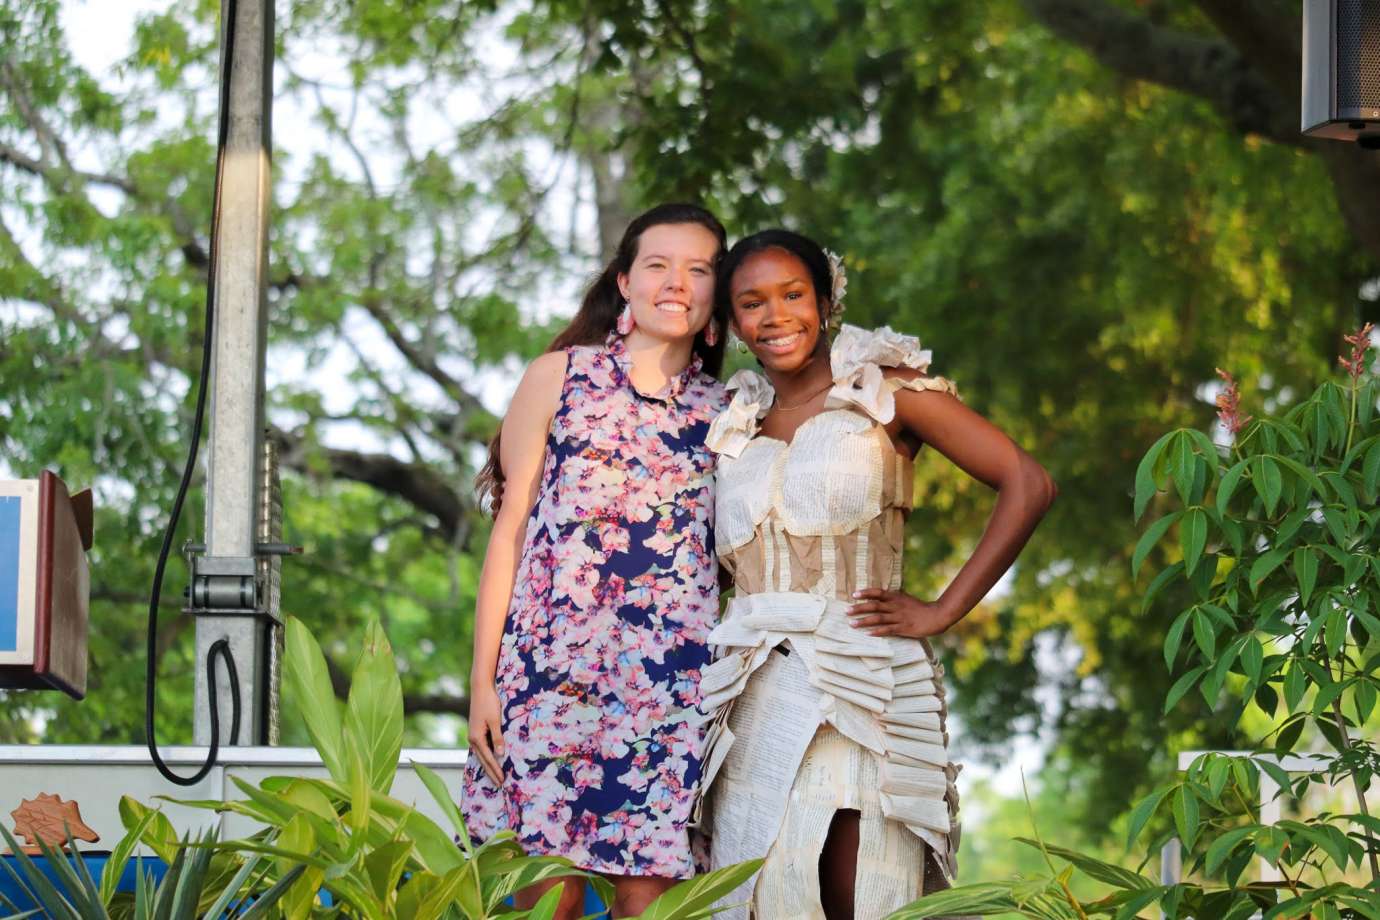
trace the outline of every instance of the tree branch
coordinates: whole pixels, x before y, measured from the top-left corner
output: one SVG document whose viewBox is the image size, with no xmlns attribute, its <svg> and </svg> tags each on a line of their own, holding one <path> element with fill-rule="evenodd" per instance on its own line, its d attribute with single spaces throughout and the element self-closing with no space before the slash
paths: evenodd
<svg viewBox="0 0 1380 920">
<path fill-rule="evenodd" d="M 476 397 L 471 394 L 451 375 L 439 366 L 433 353 L 408 338 L 389 312 L 380 298 L 372 294 L 360 298 L 360 303 L 381 328 L 390 341 L 416 370 L 433 380 L 455 402 L 462 413 L 482 413 L 486 411 Z"/>
<path fill-rule="evenodd" d="M 1301 27 L 1298 4 L 1281 0 L 1195 0 L 1196 4 L 1221 32 L 1254 67 L 1271 81 L 1279 92 L 1290 98 L 1298 97 L 1301 60 Z"/>
<path fill-rule="evenodd" d="M 1127 9 L 1097 0 L 1025 0 L 1025 5 L 1034 18 L 1062 38 L 1085 49 L 1103 65 L 1126 76 L 1159 84 L 1207 100 L 1237 131 L 1262 135 L 1281 143 L 1302 147 L 1305 139 L 1300 135 L 1297 91 L 1286 96 L 1228 41 L 1160 26 Z"/>
<path fill-rule="evenodd" d="M 333 476 L 373 486 L 380 491 L 400 498 L 436 518 L 442 533 L 449 541 L 463 536 L 462 550 L 467 549 L 469 529 L 465 521 L 466 515 L 475 510 L 473 500 L 452 488 L 445 477 L 430 467 L 417 463 L 409 463 L 387 454 L 359 452 L 345 449 L 322 447 L 318 449 L 326 461 Z M 278 442 L 283 466 L 308 474 L 312 471 L 301 439 L 275 427 L 271 435 Z"/>
</svg>

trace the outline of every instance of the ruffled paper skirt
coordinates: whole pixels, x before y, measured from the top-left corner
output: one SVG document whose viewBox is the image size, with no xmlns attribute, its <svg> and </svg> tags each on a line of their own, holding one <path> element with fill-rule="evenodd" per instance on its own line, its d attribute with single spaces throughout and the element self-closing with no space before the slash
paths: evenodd
<svg viewBox="0 0 1380 920">
<path fill-rule="evenodd" d="M 765 593 L 736 598 L 710 639 L 724 654 L 702 676 L 702 691 L 715 716 L 708 735 L 705 759 L 709 804 L 704 824 L 710 833 L 715 867 L 764 856 L 768 859 L 760 875 L 722 903 L 753 901 L 753 915 L 761 920 L 820 916 L 818 861 L 834 813 L 841 809 L 858 809 L 862 822 L 855 910 L 858 918 L 880 917 L 941 886 L 953 875 L 958 841 L 956 767 L 948 761 L 941 668 L 934 663 L 926 642 L 872 636 L 847 623 L 848 603 L 811 594 Z M 746 917 L 742 909 L 724 916 Z"/>
</svg>

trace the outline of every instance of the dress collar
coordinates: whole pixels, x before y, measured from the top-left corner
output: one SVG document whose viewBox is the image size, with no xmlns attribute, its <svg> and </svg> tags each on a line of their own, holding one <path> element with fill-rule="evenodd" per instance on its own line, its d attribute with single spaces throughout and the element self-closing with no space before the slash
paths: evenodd
<svg viewBox="0 0 1380 920">
<path fill-rule="evenodd" d="M 646 394 L 636 388 L 631 379 L 631 360 L 627 353 L 626 344 L 623 336 L 614 332 L 609 334 L 606 343 L 607 350 L 613 361 L 619 381 L 644 398 L 667 402 L 677 401 L 691 382 L 699 375 L 703 364 L 701 356 L 692 350 L 691 360 L 681 372 L 670 379 L 665 387 L 653 394 Z"/>
<path fill-rule="evenodd" d="M 911 383 L 886 380 L 883 369 L 893 367 L 914 369 L 926 375 L 931 359 L 931 352 L 921 348 L 917 338 L 896 333 L 888 327 L 868 331 L 844 324 L 831 345 L 830 360 L 834 385 L 826 397 L 824 411 L 849 407 L 862 412 L 881 424 L 890 423 L 894 416 L 894 391 L 903 386 L 908 389 L 941 389 L 954 393 L 953 385 L 943 378 L 925 377 Z M 714 452 L 736 458 L 757 434 L 760 420 L 768 414 L 775 399 L 775 391 L 764 375 L 751 370 L 740 370 L 728 382 L 725 388 L 734 393 L 729 406 L 712 422 L 705 442 Z"/>
</svg>

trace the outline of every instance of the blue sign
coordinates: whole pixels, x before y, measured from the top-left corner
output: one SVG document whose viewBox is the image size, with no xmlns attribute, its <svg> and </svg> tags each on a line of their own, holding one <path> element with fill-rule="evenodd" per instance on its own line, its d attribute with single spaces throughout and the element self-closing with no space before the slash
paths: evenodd
<svg viewBox="0 0 1380 920">
<path fill-rule="evenodd" d="M 15 496 L 0 496 L 0 652 L 13 652 L 18 650 L 19 599 L 18 595 L 20 564 L 22 499 Z"/>
</svg>

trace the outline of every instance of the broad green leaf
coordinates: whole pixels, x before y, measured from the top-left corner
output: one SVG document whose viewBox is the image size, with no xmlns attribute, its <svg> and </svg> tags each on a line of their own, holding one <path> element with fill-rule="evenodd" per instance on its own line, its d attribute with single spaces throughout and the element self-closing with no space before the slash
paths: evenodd
<svg viewBox="0 0 1380 920">
<path fill-rule="evenodd" d="M 1306 722 L 1302 713 L 1298 713 L 1287 720 L 1276 736 L 1275 749 L 1276 755 L 1281 757 L 1294 751 Z"/>
<path fill-rule="evenodd" d="M 1191 428 L 1186 430 L 1188 437 L 1192 442 L 1210 475 L 1216 476 L 1220 471 L 1220 461 L 1219 450 L 1206 433 L 1197 429 Z"/>
<path fill-rule="evenodd" d="M 553 920 L 559 907 L 563 891 L 563 885 L 556 885 L 547 891 L 537 902 L 527 916 L 526 920 Z"/>
<path fill-rule="evenodd" d="M 1319 499 L 1326 499 L 1326 490 L 1322 481 L 1317 474 L 1307 467 L 1290 457 L 1276 455 L 1271 458 L 1283 465 L 1296 475 L 1300 480 L 1308 486 Z"/>
<path fill-rule="evenodd" d="M 1195 507 L 1188 510 L 1182 519 L 1180 529 L 1181 547 L 1183 552 L 1186 574 L 1192 574 L 1199 561 L 1206 542 L 1208 522 L 1206 513 L 1200 508 Z"/>
<path fill-rule="evenodd" d="M 1193 486 L 1197 471 L 1198 460 L 1194 452 L 1191 438 L 1185 429 L 1177 433 L 1170 449 L 1171 453 L 1172 476 L 1176 489 L 1183 504 L 1188 505 L 1194 501 Z"/>
<path fill-rule="evenodd" d="M 1261 456 L 1256 458 L 1253 464 L 1253 483 L 1264 505 L 1267 516 L 1273 517 L 1283 486 L 1281 473 L 1278 466 L 1274 460 L 1267 456 Z"/>
<path fill-rule="evenodd" d="M 1380 487 L 1380 439 L 1376 441 L 1367 452 L 1362 469 L 1362 478 L 1367 494 L 1374 495 Z"/>
<path fill-rule="evenodd" d="M 469 869 L 465 866 L 460 866 L 448 871 L 428 893 L 417 909 L 417 916 L 423 918 L 441 918 L 452 906 L 459 908 L 456 900 L 465 884 Z M 482 907 L 477 904 L 472 904 L 469 911 L 462 912 L 461 916 L 482 916 Z"/>
<path fill-rule="evenodd" d="M 1138 521 L 1157 489 L 1154 473 L 1157 464 L 1169 441 L 1175 436 L 1175 432 L 1169 432 L 1159 438 L 1146 453 L 1138 465 L 1135 475 L 1134 518 Z"/>
<path fill-rule="evenodd" d="M 1167 694 L 1163 710 L 1166 714 L 1197 682 L 1206 670 L 1205 666 L 1197 666 L 1187 672 L 1178 679 Z"/>
<path fill-rule="evenodd" d="M 1176 829 L 1185 847 L 1191 851 L 1199 833 L 1199 804 L 1197 796 L 1189 783 L 1182 783 L 1172 799 L 1171 809 Z"/>
<path fill-rule="evenodd" d="M 1192 628 L 1195 641 L 1205 659 L 1212 659 L 1215 653 L 1215 628 L 1210 618 L 1202 608 L 1197 608 L 1191 616 Z"/>
<path fill-rule="evenodd" d="M 141 842 L 148 846 L 158 857 L 168 864 L 173 862 L 179 847 L 179 842 L 176 832 L 171 823 L 161 811 L 150 809 L 128 795 L 123 795 L 120 800 L 119 811 L 122 822 L 127 830 L 140 826 L 144 828 Z"/>
<path fill-rule="evenodd" d="M 1324 524 L 1338 545 L 1342 547 L 1349 547 L 1352 542 L 1345 515 L 1339 508 L 1329 506 L 1323 509 Z"/>
<path fill-rule="evenodd" d="M 1307 687 L 1307 678 L 1301 666 L 1296 659 L 1285 678 L 1284 685 L 1284 696 L 1287 707 L 1291 713 L 1296 709 L 1303 697 Z"/>
<path fill-rule="evenodd" d="M 1216 496 L 1216 507 L 1220 515 L 1226 516 L 1229 503 L 1250 463 L 1249 458 L 1245 458 L 1236 462 L 1223 476 L 1218 485 Z"/>
<path fill-rule="evenodd" d="M 1246 673 L 1250 680 L 1252 686 L 1259 685 L 1263 663 L 1263 649 L 1259 640 L 1254 634 L 1249 634 L 1241 649 L 1241 660 Z"/>
<path fill-rule="evenodd" d="M 1289 837 L 1283 830 L 1272 826 L 1263 826 L 1254 835 L 1257 852 L 1268 862 L 1274 863 L 1278 862 L 1285 848 L 1289 846 Z"/>
<path fill-rule="evenodd" d="M 394 895 L 412 850 L 412 842 L 405 840 L 396 840 L 373 849 L 364 856 L 364 867 L 368 877 L 372 892 L 379 901 L 386 904 Z"/>
<path fill-rule="evenodd" d="M 372 810 L 397 826 L 402 835 L 412 840 L 416 846 L 419 859 L 425 869 L 439 876 L 463 863 L 462 852 L 450 835 L 434 822 L 411 806 L 385 795 L 370 795 Z"/>
<path fill-rule="evenodd" d="M 1138 576 L 1141 567 L 1145 559 L 1154 547 L 1163 537 L 1168 528 L 1181 516 L 1182 512 L 1173 512 L 1157 519 L 1148 527 L 1137 543 L 1132 558 L 1132 571 L 1133 577 Z"/>
<path fill-rule="evenodd" d="M 1174 579 L 1181 576 L 1183 572 L 1183 562 L 1177 562 L 1162 571 L 1154 578 L 1146 589 L 1142 597 L 1141 608 L 1142 612 L 1147 611 L 1153 601 L 1162 589 Z"/>
<path fill-rule="evenodd" d="M 338 821 L 338 815 L 335 807 L 329 798 L 316 784 L 292 777 L 280 797 L 286 802 L 330 822 Z"/>
<path fill-rule="evenodd" d="M 1176 617 L 1167 634 L 1164 645 L 1164 656 L 1167 668 L 1172 672 L 1182 640 L 1183 635 L 1193 611 L 1189 609 L 1182 612 Z"/>
<path fill-rule="evenodd" d="M 1258 826 L 1254 824 L 1232 829 L 1218 836 L 1209 846 L 1206 852 L 1205 864 L 1206 870 L 1210 875 L 1215 874 L 1237 845 L 1253 834 Z"/>
<path fill-rule="evenodd" d="M 266 892 L 256 897 L 250 908 L 238 916 L 238 920 L 258 920 L 275 915 L 271 912 L 290 890 L 294 890 L 299 881 L 309 870 L 305 865 L 299 864 L 294 866 L 285 874 Z"/>
<path fill-rule="evenodd" d="M 1319 565 L 1319 558 L 1316 551 L 1308 547 L 1301 547 L 1293 552 L 1293 563 L 1299 587 L 1301 602 L 1306 605 L 1312 594 L 1316 582 Z"/>
<path fill-rule="evenodd" d="M 1363 675 L 1356 683 L 1353 702 L 1358 724 L 1363 725 L 1368 721 L 1377 701 L 1377 693 L 1376 686 L 1372 678 Z"/>
<path fill-rule="evenodd" d="M 1272 545 L 1284 549 L 1298 533 L 1302 525 L 1310 519 L 1315 512 L 1311 506 L 1304 506 L 1289 513 L 1283 518 L 1276 530 Z"/>
<path fill-rule="evenodd" d="M 147 811 L 125 834 L 115 846 L 102 872 L 100 891 L 100 900 L 108 909 L 116 892 L 116 887 L 122 877 L 129 859 L 150 824 L 160 812 Z"/>
<path fill-rule="evenodd" d="M 1128 850 L 1133 846 L 1140 833 L 1157 810 L 1164 799 L 1171 791 L 1173 787 L 1164 787 L 1142 798 L 1136 805 L 1132 811 L 1129 824 L 1127 843 Z"/>
<path fill-rule="evenodd" d="M 396 771 L 403 738 L 403 702 L 401 685 L 391 648 L 379 622 L 375 619 L 371 621 L 366 631 L 362 652 L 353 673 L 344 722 L 346 728 L 362 746 L 362 752 L 372 790 L 386 794 L 390 791 Z"/>
<path fill-rule="evenodd" d="M 461 838 L 462 844 L 469 849 L 469 834 L 463 818 L 442 778 L 424 764 L 412 760 L 412 767 L 427 789 L 443 815 L 449 820 L 457 836 Z"/>
<path fill-rule="evenodd" d="M 331 777 L 341 783 L 349 783 L 349 769 L 343 753 L 342 728 L 338 706 L 321 649 L 305 625 L 295 617 L 288 616 L 285 625 L 285 649 L 284 682 L 292 702 L 298 709 L 312 741 Z"/>
<path fill-rule="evenodd" d="M 350 793 L 350 808 L 348 816 L 351 833 L 352 850 L 356 851 L 361 847 L 370 822 L 371 814 L 371 778 L 361 747 L 351 746 L 347 753 L 350 760 L 351 778 L 349 787 Z M 346 731 L 347 740 L 352 735 L 351 726 Z"/>
<path fill-rule="evenodd" d="M 1327 616 L 1324 629 L 1325 645 L 1329 655 L 1335 658 L 1339 655 L 1346 640 L 1346 632 L 1347 620 L 1345 611 L 1341 609 L 1334 609 Z"/>
<path fill-rule="evenodd" d="M 671 920 L 684 916 L 691 916 L 710 909 L 717 902 L 748 881 L 761 867 L 763 860 L 750 860 L 743 863 L 723 868 L 679 883 L 655 899 L 640 916 L 638 920 Z"/>
<path fill-rule="evenodd" d="M 1287 558 L 1288 551 L 1284 549 L 1273 549 L 1261 556 L 1252 564 L 1250 572 L 1250 582 L 1253 589 L 1257 588 L 1264 579 Z"/>
<path fill-rule="evenodd" d="M 1092 878 L 1117 888 L 1132 890 L 1141 890 L 1155 887 L 1154 881 L 1132 870 L 1088 856 L 1077 851 L 1023 837 L 1015 837 L 1016 841 L 1036 849 L 1040 849 L 1065 860 Z"/>
<path fill-rule="evenodd" d="M 1253 763 L 1275 783 L 1278 791 L 1264 802 L 1273 801 L 1280 793 L 1287 794 L 1292 790 L 1292 780 L 1289 773 L 1276 762 L 1267 757 L 1258 757 L 1253 759 Z"/>
<path fill-rule="evenodd" d="M 1019 906 L 1011 890 L 1014 881 L 963 885 L 929 894 L 919 900 L 888 915 L 885 920 L 921 920 L 925 918 L 939 918 L 967 914 L 986 916 L 1017 910 Z"/>
</svg>

